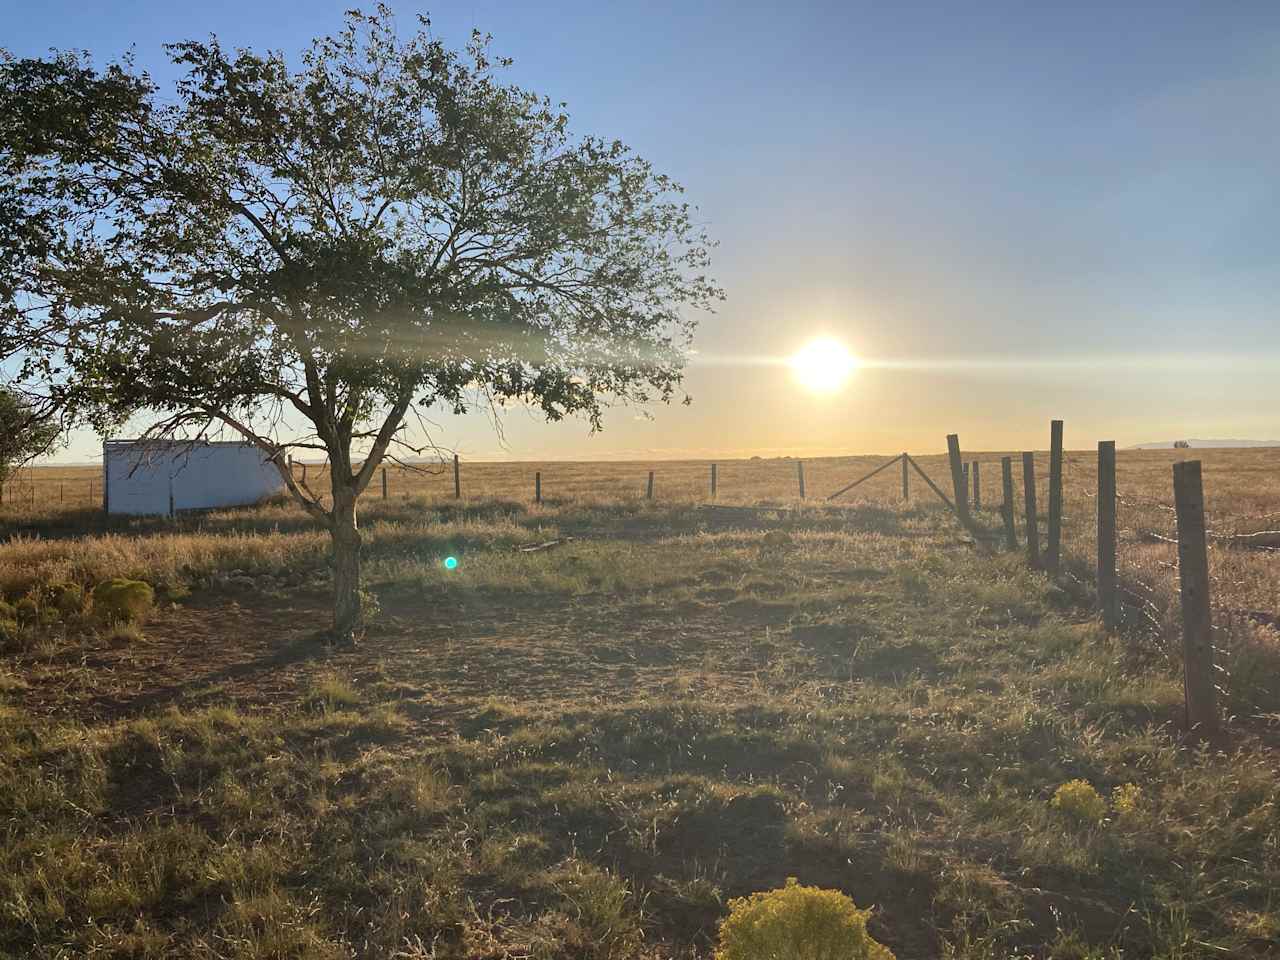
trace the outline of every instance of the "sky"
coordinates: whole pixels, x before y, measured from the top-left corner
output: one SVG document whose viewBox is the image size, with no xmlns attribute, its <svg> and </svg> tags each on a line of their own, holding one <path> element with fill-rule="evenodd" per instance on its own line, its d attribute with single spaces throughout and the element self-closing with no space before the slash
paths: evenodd
<svg viewBox="0 0 1280 960">
<path fill-rule="evenodd" d="M 612 410 L 597 435 L 581 420 L 547 426 L 525 410 L 508 411 L 500 437 L 483 416 L 436 415 L 432 440 L 472 458 L 597 459 L 939 451 L 954 431 L 968 449 L 1044 448 L 1050 418 L 1064 418 L 1070 448 L 1194 437 L 1280 438 L 1280 5 L 1272 2 L 882 3 L 537 3 L 474 0 L 435 5 L 392 3 L 404 31 L 425 12 L 437 37 L 461 47 L 474 26 L 493 34 L 495 51 L 515 58 L 508 79 L 568 105 L 576 132 L 621 139 L 684 186 L 718 245 L 713 272 L 728 298 L 700 324 L 685 385 L 693 404 Z M 0 45 L 19 56 L 80 47 L 108 60 L 133 47 L 138 65 L 171 81 L 162 43 L 214 33 L 227 45 L 300 52 L 312 37 L 335 32 L 352 0 L 80 3 L 0 1 Z M 838 390 L 814 392 L 785 361 L 820 336 L 837 339 L 864 362 Z M 84 462 L 101 454 L 97 437 L 78 433 L 59 459 Z"/>
</svg>

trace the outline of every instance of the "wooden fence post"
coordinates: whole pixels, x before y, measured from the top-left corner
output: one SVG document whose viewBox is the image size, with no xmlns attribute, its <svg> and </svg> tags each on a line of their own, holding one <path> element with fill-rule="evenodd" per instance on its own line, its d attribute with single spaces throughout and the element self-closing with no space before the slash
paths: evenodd
<svg viewBox="0 0 1280 960">
<path fill-rule="evenodd" d="M 980 464 L 976 460 L 972 462 L 972 468 L 971 472 L 972 476 L 973 507 L 976 512 L 981 510 Z"/>
<path fill-rule="evenodd" d="M 540 471 L 535 472 L 535 502 L 540 505 L 542 501 L 541 484 L 541 474 Z"/>
<path fill-rule="evenodd" d="M 1219 721 L 1216 702 L 1209 577 L 1205 530 L 1201 462 L 1193 460 L 1173 463 L 1183 633 L 1184 685 L 1186 727 L 1193 737 L 1212 742 L 1219 740 Z"/>
<path fill-rule="evenodd" d="M 386 466 L 385 466 L 381 468 L 381 475 L 382 497 L 384 501 L 388 499 L 388 478 Z"/>
<path fill-rule="evenodd" d="M 1063 492 L 1063 421 L 1054 419 L 1051 423 L 1048 535 L 1046 550 L 1046 566 L 1049 571 L 1055 573 L 1060 569 L 1061 549 L 1061 531 Z"/>
<path fill-rule="evenodd" d="M 453 459 L 453 471 L 454 479 L 455 499 L 460 499 L 461 495 L 460 478 L 460 467 L 459 456 L 455 453 Z"/>
<path fill-rule="evenodd" d="M 1017 540 L 1015 518 L 1014 514 L 1015 508 L 1013 486 L 1012 458 L 1007 456 L 1001 459 L 1003 503 L 1001 509 L 1005 529 L 1006 547 L 1011 551 L 1017 551 Z"/>
<path fill-rule="evenodd" d="M 969 518 L 967 484 L 967 477 L 962 464 L 958 436 L 957 434 L 947 435 L 948 452 L 953 485 L 953 492 L 955 499 L 955 508 L 963 524 L 968 527 L 970 522 Z"/>
<path fill-rule="evenodd" d="M 302 474 L 301 481 L 306 484 L 307 478 L 307 466 L 306 462 L 301 463 L 302 469 Z"/>
<path fill-rule="evenodd" d="M 804 465 L 803 461 L 797 461 L 797 468 L 799 491 L 799 495 L 800 499 L 805 499 L 805 488 Z"/>
<path fill-rule="evenodd" d="M 1023 452 L 1023 473 L 1025 517 L 1028 558 L 1029 565 L 1034 569 L 1038 569 L 1041 565 L 1037 508 L 1034 452 Z"/>
<path fill-rule="evenodd" d="M 713 462 L 710 466 L 710 492 L 711 498 L 715 499 L 717 492 L 717 465 Z"/>
<path fill-rule="evenodd" d="M 967 508 L 970 508 L 972 504 L 971 491 L 971 470 L 969 462 L 965 462 L 962 467 L 964 486 L 964 498 Z"/>
<path fill-rule="evenodd" d="M 650 470 L 648 473 L 647 487 L 646 492 L 646 499 L 652 500 L 654 491 L 654 471 Z"/>
<path fill-rule="evenodd" d="M 64 501 L 64 484 L 60 483 L 59 488 L 59 502 L 61 505 Z"/>
<path fill-rule="evenodd" d="M 1097 564 L 1096 577 L 1099 609 L 1105 626 L 1109 629 L 1114 628 L 1119 621 L 1116 585 L 1116 450 L 1114 441 L 1099 441 L 1098 446 L 1097 516 Z"/>
<path fill-rule="evenodd" d="M 905 451 L 902 455 L 902 498 L 904 502 L 909 502 L 909 459 L 908 455 Z"/>
</svg>

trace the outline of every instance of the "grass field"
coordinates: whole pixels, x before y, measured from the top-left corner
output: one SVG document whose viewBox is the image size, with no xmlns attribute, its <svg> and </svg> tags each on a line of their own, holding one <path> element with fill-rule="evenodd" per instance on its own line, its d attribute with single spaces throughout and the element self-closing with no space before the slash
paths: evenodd
<svg viewBox="0 0 1280 960">
<path fill-rule="evenodd" d="M 1280 954 L 1280 638 L 1268 620 L 1280 611 L 1280 553 L 1216 544 L 1211 556 L 1230 748 L 1219 753 L 1182 745 L 1175 551 L 1169 543 L 1172 451 L 1120 452 L 1121 571 L 1133 594 L 1124 629 L 1108 637 L 1092 615 L 1093 454 L 1067 455 L 1066 573 L 1055 581 L 1028 571 L 1021 556 L 980 550 L 914 476 L 906 505 L 893 468 L 833 505 L 817 501 L 883 458 L 807 461 L 808 502 L 797 501 L 794 461 L 722 462 L 716 506 L 706 505 L 709 463 L 463 464 L 464 499 L 452 499 L 452 474 L 389 473 L 390 499 L 365 502 L 366 575 L 378 611 L 361 647 L 336 651 L 317 641 L 328 618 L 326 536 L 286 503 L 157 520 L 110 520 L 65 493 L 93 471 L 31 474 L 32 497 L 12 484 L 0 522 L 0 591 L 17 607 L 0 662 L 0 955 L 19 957 L 709 957 L 729 899 L 797 877 L 875 908 L 871 933 L 905 958 L 1261 958 Z M 1280 450 L 1202 451 L 1210 525 L 1220 534 L 1274 530 L 1280 511 Z M 148 580 L 159 599 L 141 628 L 109 628 L 65 595 L 117 575 Z M 1052 804 L 1057 787 L 1082 778 L 1106 800 L 1099 810 Z M 985 505 L 998 500 L 999 454 L 981 454 Z M 945 490 L 942 457 L 918 458 Z M 532 505 L 533 472 L 542 471 L 544 504 Z M 561 546 L 532 553 L 517 548 L 560 538 Z M 652 466 L 657 498 L 642 496 Z"/>
</svg>

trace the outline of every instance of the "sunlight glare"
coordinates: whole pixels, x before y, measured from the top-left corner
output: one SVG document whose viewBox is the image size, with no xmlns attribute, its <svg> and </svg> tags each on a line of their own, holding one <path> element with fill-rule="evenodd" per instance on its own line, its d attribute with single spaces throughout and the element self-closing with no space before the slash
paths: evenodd
<svg viewBox="0 0 1280 960">
<path fill-rule="evenodd" d="M 797 381 L 814 392 L 827 393 L 840 389 L 858 366 L 857 358 L 842 344 L 833 339 L 823 338 L 811 341 L 791 358 L 790 365 Z"/>
</svg>

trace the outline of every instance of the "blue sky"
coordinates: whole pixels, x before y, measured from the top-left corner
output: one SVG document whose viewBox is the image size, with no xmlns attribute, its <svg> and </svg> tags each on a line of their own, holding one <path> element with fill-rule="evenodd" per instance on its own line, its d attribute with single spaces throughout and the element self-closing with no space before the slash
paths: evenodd
<svg viewBox="0 0 1280 960">
<path fill-rule="evenodd" d="M 1200 436 L 1280 437 L 1280 321 L 1280 56 L 1280 3 L 701 4 L 476 3 L 393 4 L 406 31 L 415 13 L 429 12 L 436 34 L 459 46 L 474 25 L 494 34 L 496 51 L 515 57 L 511 80 L 568 103 L 577 130 L 622 139 L 684 184 L 720 245 L 715 270 L 729 297 L 697 337 L 703 362 L 688 371 L 692 407 L 655 408 L 652 423 L 619 409 L 594 438 L 581 423 L 544 426 L 520 411 L 507 416 L 505 451 L 484 419 L 440 417 L 436 439 L 472 455 L 576 457 L 935 450 L 957 429 L 971 449 L 1043 445 L 1050 416 L 1066 419 L 1068 446 Z M 107 59 L 129 49 L 160 80 L 171 78 L 161 43 L 215 32 L 227 44 L 296 51 L 340 25 L 344 2 L 21 4 L 0 0 L 0 44 L 19 56 L 78 46 Z M 742 356 L 785 357 L 816 335 L 835 336 L 873 362 L 836 395 L 811 395 L 781 366 L 739 365 Z M 67 457 L 91 457 L 96 440 L 81 436 Z"/>
</svg>

